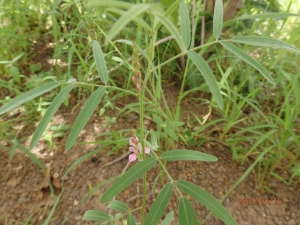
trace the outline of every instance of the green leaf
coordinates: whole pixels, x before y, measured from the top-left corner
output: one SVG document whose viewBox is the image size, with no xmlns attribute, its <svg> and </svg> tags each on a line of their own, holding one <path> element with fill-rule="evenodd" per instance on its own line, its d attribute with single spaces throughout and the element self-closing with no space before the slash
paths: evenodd
<svg viewBox="0 0 300 225">
<path fill-rule="evenodd" d="M 119 32 L 123 30 L 126 25 L 137 16 L 149 8 L 151 6 L 144 4 L 137 4 L 135 5 L 134 5 L 123 14 L 119 19 L 119 20 L 115 22 L 110 30 L 107 35 L 106 41 L 105 42 L 105 46 L 108 42 L 108 41 L 113 39 Z"/>
<path fill-rule="evenodd" d="M 226 224 L 231 225 L 237 225 L 237 223 L 230 213 L 227 210 L 222 204 L 215 199 L 212 195 L 196 185 L 186 181 L 182 180 L 179 180 L 175 182 L 179 187 L 181 189 L 200 203 L 202 204 L 218 217 L 221 220 Z"/>
<path fill-rule="evenodd" d="M 267 70 L 258 62 L 254 59 L 248 55 L 242 50 L 234 45 L 226 41 L 220 41 L 220 44 L 228 50 L 237 56 L 244 61 L 252 66 L 256 69 L 272 84 L 274 84 L 275 83 L 273 79 Z"/>
<path fill-rule="evenodd" d="M 104 203 L 108 201 L 117 195 L 130 185 L 145 173 L 155 165 L 157 161 L 154 157 L 150 157 L 141 162 L 138 163 L 121 176 L 109 189 L 105 192 L 100 201 L 102 203 Z"/>
<path fill-rule="evenodd" d="M 13 145 L 11 147 L 9 160 L 8 164 L 11 164 L 11 160 L 12 160 L 15 154 L 15 152 L 19 144 L 18 140 L 17 139 L 13 139 L 12 142 Z"/>
<path fill-rule="evenodd" d="M 130 212 L 127 218 L 127 225 L 136 225 L 136 223 L 134 217 Z"/>
<path fill-rule="evenodd" d="M 105 88 L 104 86 L 100 86 L 96 91 L 94 91 L 85 104 L 83 108 L 76 119 L 71 131 L 70 131 L 66 145 L 65 149 L 68 150 L 72 147 L 81 131 L 82 130 L 93 113 L 95 109 L 101 100 L 105 92 Z"/>
<path fill-rule="evenodd" d="M 152 115 L 153 120 L 158 124 L 156 125 L 161 125 L 165 122 L 161 119 L 161 117 L 155 114 L 152 114 Z"/>
<path fill-rule="evenodd" d="M 269 19 L 280 18 L 282 19 L 288 17 L 300 17 L 300 14 L 290 13 L 261 13 L 263 14 L 246 15 L 244 15 L 233 20 L 237 20 L 252 19 Z"/>
<path fill-rule="evenodd" d="M 193 51 L 189 51 L 187 52 L 188 56 L 191 60 L 196 66 L 203 76 L 213 96 L 216 100 L 218 107 L 222 109 L 224 104 L 223 101 L 223 99 L 216 80 L 214 75 L 212 71 L 207 63 L 200 55 Z"/>
<path fill-rule="evenodd" d="M 73 88 L 75 84 L 73 83 L 71 83 L 63 89 L 60 92 L 53 100 L 49 107 L 48 108 L 45 114 L 41 120 L 32 138 L 30 145 L 30 149 L 32 149 L 36 144 L 44 132 L 51 119 L 58 109 L 64 100 L 68 95 L 69 93 Z"/>
<path fill-rule="evenodd" d="M 86 220 L 101 221 L 108 221 L 112 218 L 109 215 L 99 211 L 93 210 L 89 210 L 87 211 L 86 211 L 82 219 L 82 220 Z"/>
<path fill-rule="evenodd" d="M 41 169 L 43 173 L 46 173 L 45 167 L 44 167 L 42 162 L 32 153 L 25 147 L 23 145 L 19 144 L 18 145 L 18 146 L 24 153 L 28 155 L 31 160 Z"/>
<path fill-rule="evenodd" d="M 216 40 L 218 40 L 220 36 L 222 30 L 223 20 L 223 1 L 221 0 L 216 0 L 215 4 L 213 20 L 213 33 Z"/>
<path fill-rule="evenodd" d="M 174 211 L 170 211 L 162 222 L 161 225 L 170 225 L 173 219 L 174 213 Z"/>
<path fill-rule="evenodd" d="M 180 200 L 179 205 L 179 224 L 182 225 L 194 225 L 199 224 L 198 221 L 197 217 L 191 204 L 186 197 L 182 197 Z"/>
<path fill-rule="evenodd" d="M 164 15 L 158 12 L 154 12 L 155 17 L 161 22 L 174 38 L 181 50 L 184 51 L 186 50 L 185 44 L 183 40 L 179 34 L 179 32 L 176 27 L 171 21 L 171 20 Z"/>
<path fill-rule="evenodd" d="M 69 172 L 77 165 L 84 161 L 90 157 L 91 157 L 102 150 L 103 148 L 104 147 L 101 147 L 97 148 L 93 150 L 88 153 L 85 154 L 79 158 L 69 166 L 64 175 L 65 178 Z"/>
<path fill-rule="evenodd" d="M 63 190 L 58 197 L 56 199 L 54 205 L 53 205 L 51 210 L 48 214 L 48 216 L 44 223 L 44 225 L 48 225 L 53 217 L 53 215 L 57 207 L 59 202 L 60 202 L 60 199 L 63 193 Z"/>
<path fill-rule="evenodd" d="M 190 45 L 191 39 L 190 21 L 189 17 L 189 13 L 185 1 L 182 1 L 179 6 L 180 16 L 180 24 L 181 34 L 183 41 L 185 45 L 185 48 L 188 49 Z"/>
<path fill-rule="evenodd" d="M 128 207 L 122 202 L 118 200 L 112 200 L 108 205 L 107 207 L 113 209 L 117 211 L 124 212 L 124 213 L 128 211 Z"/>
<path fill-rule="evenodd" d="M 150 32 L 152 32 L 152 28 L 142 19 L 138 17 L 134 17 L 136 18 L 131 19 L 138 24 L 140 24 L 142 28 L 143 28 L 149 31 Z M 124 10 L 122 10 L 114 8 L 107 8 L 106 11 L 111 12 L 115 14 L 122 15 L 124 12 Z"/>
<path fill-rule="evenodd" d="M 159 220 L 160 220 L 163 214 L 170 199 L 170 198 L 172 191 L 172 187 L 171 183 L 169 183 L 165 185 L 158 195 L 149 212 L 144 222 L 144 225 L 146 225 L 159 224 Z"/>
<path fill-rule="evenodd" d="M 90 0 L 87 5 L 87 8 L 102 7 L 110 7 L 123 8 L 127 9 L 133 6 L 134 4 L 127 2 L 123 1 L 109 0 Z"/>
<path fill-rule="evenodd" d="M 288 44 L 282 41 L 271 38 L 264 37 L 248 36 L 239 36 L 237 37 L 233 37 L 231 40 L 238 43 L 249 44 L 249 45 L 264 46 L 268 47 L 285 49 L 300 53 L 300 51 L 299 49 Z"/>
<path fill-rule="evenodd" d="M 51 82 L 31 90 L 13 99 L 9 102 L 3 105 L 0 109 L 0 115 L 1 115 L 19 106 L 24 103 L 29 101 L 34 98 L 43 94 L 55 88 L 61 84 L 58 82 Z"/>
<path fill-rule="evenodd" d="M 217 161 L 218 159 L 217 157 L 204 153 L 196 151 L 183 149 L 181 150 L 173 150 L 166 152 L 162 154 L 161 159 L 169 161 L 185 160 L 189 160 L 208 161 Z"/>
<path fill-rule="evenodd" d="M 97 42 L 99 41 L 94 40 L 92 44 L 93 51 L 93 55 L 95 60 L 97 70 L 101 80 L 105 85 L 108 83 L 108 75 L 107 68 L 103 53 L 100 44 Z"/>
</svg>

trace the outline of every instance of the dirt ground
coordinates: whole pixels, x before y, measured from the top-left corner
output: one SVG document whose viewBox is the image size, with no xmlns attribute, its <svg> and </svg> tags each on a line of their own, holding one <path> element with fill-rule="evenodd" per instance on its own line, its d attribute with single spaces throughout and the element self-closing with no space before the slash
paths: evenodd
<svg viewBox="0 0 300 225">
<path fill-rule="evenodd" d="M 128 156 L 120 158 L 128 153 L 128 144 L 122 150 L 114 154 L 108 154 L 113 149 L 107 148 L 94 154 L 75 167 L 64 177 L 66 170 L 80 157 L 100 147 L 98 143 L 92 143 L 101 139 L 96 135 L 100 133 L 125 129 L 138 128 L 138 114 L 132 113 L 125 116 L 118 113 L 126 101 L 118 100 L 115 104 L 115 109 L 108 112 L 109 116 L 117 118 L 117 123 L 111 124 L 107 123 L 104 116 L 99 117 L 96 110 L 76 142 L 87 142 L 76 145 L 66 152 L 64 148 L 67 138 L 67 134 L 62 138 L 53 138 L 54 148 L 49 148 L 44 140 L 40 140 L 32 151 L 43 163 L 47 170 L 46 174 L 42 173 L 38 166 L 23 152 L 18 148 L 10 164 L 9 163 L 10 152 L 0 148 L 0 166 L 1 170 L 0 183 L 0 225 L 12 224 L 16 225 L 25 223 L 33 225 L 43 224 L 53 208 L 57 197 L 62 194 L 49 223 L 53 225 L 67 224 L 76 225 L 95 224 L 89 221 L 81 221 L 86 210 L 100 210 L 108 213 L 106 206 L 99 203 L 100 198 L 111 183 L 105 184 L 91 194 L 89 198 L 85 198 L 92 189 L 107 180 L 121 173 L 128 163 Z M 268 185 L 273 193 L 258 190 L 257 173 L 253 170 L 247 178 L 235 189 L 229 195 L 223 203 L 240 225 L 300 225 L 300 184 L 294 184 L 288 187 L 277 179 L 271 179 Z M 215 196 L 219 201 L 226 193 L 239 179 L 251 164 L 241 164 L 233 161 L 230 148 L 216 141 L 210 141 L 195 150 L 214 155 L 218 158 L 218 162 L 209 162 L 181 161 L 168 163 L 168 169 L 174 179 L 184 179 L 198 185 Z M 84 102 L 79 103 L 79 107 L 74 107 L 77 103 L 74 96 L 68 107 L 61 106 L 59 110 L 54 117 L 52 125 L 67 124 L 71 126 Z M 117 198 L 127 204 L 131 210 L 141 205 L 142 199 L 142 180 L 140 179 L 131 186 L 123 191 Z M 154 167 L 147 174 L 149 194 L 147 198 L 150 207 L 161 187 L 160 180 L 154 182 L 159 172 L 159 167 Z M 207 113 L 207 109 L 187 101 L 183 101 L 181 106 L 183 113 L 181 120 L 185 123 L 188 119 L 187 112 L 194 112 L 200 119 Z M 30 137 L 23 143 L 28 148 L 35 127 L 25 127 L 20 123 L 16 130 L 19 138 Z M 177 224 L 178 201 L 173 194 L 166 210 L 165 216 L 170 210 L 175 210 L 175 217 L 172 224 Z M 194 207 L 199 220 L 203 221 L 209 213 L 203 206 L 193 201 Z M 171 86 L 165 89 L 168 103 L 172 103 L 177 96 L 179 88 Z M 205 225 L 219 225 L 224 224 L 213 216 L 207 219 Z M 263 199 L 273 199 L 270 205 L 262 204 L 256 204 L 248 199 L 259 201 Z M 47 179 L 51 181 L 56 197 L 51 194 Z M 150 119 L 144 123 L 150 128 L 154 126 Z M 287 171 L 279 171 L 284 178 L 288 176 Z M 183 148 L 182 142 L 172 149 Z M 105 165 L 116 159 L 120 159 L 110 165 Z M 45 59 L 52 53 L 46 55 L 38 58 Z M 140 214 L 134 213 L 135 218 L 140 218 Z M 127 138 L 131 137 L 129 131 Z M 129 164 L 130 167 L 137 162 Z"/>
</svg>

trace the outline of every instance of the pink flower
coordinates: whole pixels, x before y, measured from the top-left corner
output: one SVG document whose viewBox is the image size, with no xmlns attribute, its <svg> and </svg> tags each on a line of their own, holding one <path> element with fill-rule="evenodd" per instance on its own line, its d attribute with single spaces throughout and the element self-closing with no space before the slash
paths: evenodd
<svg viewBox="0 0 300 225">
<path fill-rule="evenodd" d="M 129 140 L 130 145 L 129 150 L 133 153 L 129 155 L 129 161 L 132 162 L 136 160 L 137 158 L 140 161 L 141 156 L 142 152 L 142 146 L 137 137 L 131 137 Z M 150 153 L 150 149 L 149 147 L 145 147 L 145 153 L 148 154 Z"/>
</svg>

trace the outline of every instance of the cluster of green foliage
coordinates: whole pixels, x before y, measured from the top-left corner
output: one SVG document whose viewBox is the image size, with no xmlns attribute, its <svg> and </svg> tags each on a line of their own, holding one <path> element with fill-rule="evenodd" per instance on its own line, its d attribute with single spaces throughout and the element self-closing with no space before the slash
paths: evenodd
<svg viewBox="0 0 300 225">
<path fill-rule="evenodd" d="M 1 101 L 0 116 L 1 123 L 0 132 L 1 139 L 12 144 L 12 149 L 0 143 L 0 147 L 11 152 L 10 162 L 18 146 L 45 172 L 45 168 L 38 158 L 30 152 L 42 136 L 53 148 L 52 135 L 63 135 L 68 126 L 48 126 L 51 120 L 61 104 L 68 105 L 68 93 L 76 94 L 79 101 L 85 93 L 89 97 L 69 132 L 65 149 L 69 151 L 103 97 L 104 105 L 98 114 L 105 115 L 105 111 L 114 107 L 114 100 L 128 95 L 137 96 L 138 102 L 126 105 L 119 114 L 140 111 L 140 128 L 137 132 L 143 146 L 151 146 L 151 157 L 143 160 L 119 177 L 101 198 L 102 203 L 109 201 L 140 177 L 144 178 L 144 196 L 145 192 L 146 172 L 158 163 L 170 181 L 162 189 L 147 216 L 145 214 L 145 197 L 142 207 L 142 224 L 157 224 L 165 209 L 172 191 L 176 191 L 180 197 L 179 204 L 179 224 L 193 224 L 198 223 L 191 204 L 184 196 L 183 191 L 207 207 L 218 217 L 227 224 L 236 224 L 233 218 L 219 202 L 211 195 L 192 183 L 180 180 L 174 181 L 166 169 L 165 162 L 182 159 L 189 160 L 216 161 L 216 157 L 189 150 L 170 150 L 174 142 L 184 142 L 187 148 L 200 146 L 207 141 L 211 141 L 210 132 L 202 132 L 216 129 L 220 130 L 218 140 L 232 150 L 233 159 L 251 162 L 249 168 L 228 192 L 224 198 L 240 183 L 244 180 L 253 168 L 258 169 L 259 187 L 269 189 L 267 181 L 273 176 L 289 185 L 300 180 L 300 165 L 299 110 L 300 106 L 299 49 L 293 46 L 299 45 L 299 28 L 296 24 L 300 15 L 291 13 L 292 1 L 287 9 L 282 10 L 279 4 L 259 4 L 255 1 L 248 1 L 245 7 L 234 20 L 223 22 L 223 4 L 221 0 L 216 1 L 212 23 L 212 36 L 204 45 L 196 46 L 196 38 L 197 23 L 191 18 L 205 16 L 200 0 L 197 5 L 181 0 L 156 3 L 149 1 L 143 3 L 130 1 L 92 0 L 87 3 L 75 1 L 57 1 L 53 4 L 48 1 L 37 1 L 32 6 L 30 1 L 12 1 L 8 2 L 3 0 L 0 31 L 1 43 L 0 64 L 4 65 L 0 72 Z M 190 131 L 184 122 L 180 121 L 182 100 L 191 94 L 200 92 L 211 93 L 211 99 L 205 99 L 204 103 L 212 110 L 218 111 L 221 118 L 200 118 L 195 114 L 192 122 L 199 123 L 198 129 Z M 52 39 L 54 65 L 50 71 L 43 71 L 38 64 L 28 65 L 30 48 L 45 35 L 50 35 Z M 113 216 L 90 210 L 84 215 L 84 219 L 105 221 L 108 225 L 115 223 L 122 217 L 127 216 L 127 224 L 135 224 L 133 216 L 125 204 L 112 199 L 108 207 L 121 212 Z M 176 108 L 172 109 L 166 100 L 163 85 L 169 78 L 167 74 L 173 74 L 180 69 L 176 60 L 181 57 L 186 57 L 185 70 L 176 73 L 181 82 Z M 69 173 L 76 165 L 112 144 L 117 151 L 128 142 L 125 137 L 129 129 L 124 131 L 105 133 L 105 141 L 98 141 L 101 147 L 80 158 L 72 164 L 65 174 Z M 25 148 L 13 131 L 13 124 L 21 120 L 33 124 L 38 116 L 42 117 L 30 143 L 29 149 Z M 140 61 L 132 60 L 135 64 L 140 62 L 140 70 L 143 75 L 142 88 L 140 92 L 132 88 L 132 76 L 135 72 L 135 68 L 130 62 L 136 44 Z M 151 116 L 157 125 L 156 132 L 145 130 L 143 123 L 145 116 Z M 278 172 L 282 165 L 292 173 L 289 180 L 283 179 Z M 17 118 L 4 114 L 11 111 L 15 114 L 22 111 L 24 117 Z M 174 212 L 170 212 L 162 224 L 170 224 Z M 60 198 L 59 196 L 48 218 L 51 218 Z M 201 57 L 207 50 L 213 53 L 207 58 Z M 232 27 L 222 34 L 222 28 L 226 25 Z M 192 7 L 197 7 L 196 15 L 193 13 Z M 195 139 L 201 135 L 201 140 Z M 148 135 L 151 141 L 145 139 Z"/>
</svg>

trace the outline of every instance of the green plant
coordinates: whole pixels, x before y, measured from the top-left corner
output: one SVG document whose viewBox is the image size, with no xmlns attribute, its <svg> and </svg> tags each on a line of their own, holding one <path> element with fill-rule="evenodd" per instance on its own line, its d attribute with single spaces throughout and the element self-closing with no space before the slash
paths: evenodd
<svg viewBox="0 0 300 225">
<path fill-rule="evenodd" d="M 138 98 L 138 103 L 128 105 L 119 113 L 136 110 L 139 115 L 139 128 L 134 131 L 130 140 L 130 161 L 141 160 L 126 172 L 120 175 L 113 185 L 105 192 L 100 201 L 106 203 L 139 178 L 143 178 L 143 202 L 141 206 L 134 210 L 129 210 L 127 206 L 116 200 L 110 201 L 109 208 L 122 212 L 112 216 L 99 211 L 90 210 L 85 213 L 84 219 L 102 221 L 107 224 L 117 223 L 121 217 L 127 216 L 127 224 L 136 224 L 132 213 L 136 210 L 141 210 L 141 216 L 140 220 L 142 224 L 157 224 L 166 208 L 172 192 L 177 194 L 179 202 L 179 224 L 195 224 L 199 223 L 190 201 L 185 197 L 185 193 L 207 207 L 219 218 L 227 224 L 237 224 L 231 214 L 213 196 L 194 184 L 183 180 L 174 180 L 169 173 L 166 166 L 167 161 L 187 160 L 216 161 L 216 157 L 196 151 L 184 149 L 170 150 L 171 143 L 180 140 L 191 142 L 189 131 L 184 135 L 180 134 L 183 124 L 180 120 L 181 109 L 180 105 L 184 97 L 193 91 L 208 90 L 212 95 L 212 100 L 207 100 L 210 110 L 219 108 L 225 118 L 208 122 L 205 116 L 202 120 L 195 116 L 201 127 L 193 133 L 199 135 L 207 128 L 218 123 L 224 123 L 224 128 L 220 134 L 223 141 L 229 133 L 231 128 L 241 128 L 228 139 L 228 143 L 233 146 L 234 156 L 247 158 L 253 155 L 258 156 L 236 184 L 227 194 L 246 178 L 254 166 L 271 167 L 274 159 L 262 161 L 267 154 L 276 155 L 273 147 L 287 148 L 288 144 L 287 140 L 294 141 L 299 148 L 299 139 L 296 134 L 289 126 L 298 115 L 296 111 L 290 116 L 291 106 L 287 100 L 279 111 L 287 117 L 283 119 L 279 117 L 272 118 L 272 114 L 267 115 L 257 106 L 260 100 L 257 94 L 265 82 L 258 83 L 258 75 L 253 77 L 249 75 L 238 77 L 236 81 L 237 87 L 233 87 L 234 79 L 230 83 L 227 79 L 230 73 L 240 60 L 253 67 L 270 83 L 275 84 L 274 79 L 267 69 L 243 50 L 241 44 L 284 49 L 299 53 L 298 49 L 284 42 L 272 38 L 253 36 L 239 36 L 228 39 L 222 39 L 221 35 L 223 20 L 222 14 L 223 10 L 222 0 L 216 0 L 215 15 L 213 21 L 213 40 L 201 46 L 193 47 L 190 42 L 195 38 L 191 35 L 189 14 L 186 4 L 182 1 L 169 2 L 165 5 L 139 4 L 117 1 L 90 1 L 89 8 L 114 6 L 120 10 L 120 16 L 112 26 L 107 34 L 101 28 L 100 33 L 106 35 L 106 45 L 110 42 L 117 51 L 116 43 L 111 42 L 128 24 L 134 25 L 132 29 L 137 29 L 138 36 L 134 37 L 134 32 L 128 31 L 128 38 L 134 38 L 137 42 L 125 41 L 132 49 L 132 55 L 133 66 L 127 66 L 132 70 L 126 81 L 126 87 L 131 79 L 136 91 L 123 89 L 109 83 L 114 83 L 108 72 L 106 60 L 99 42 L 93 40 L 92 47 L 97 72 L 101 81 L 104 85 L 86 83 L 82 81 L 78 82 L 70 76 L 67 82 L 52 81 L 37 87 L 15 98 L 0 108 L 0 115 L 16 108 L 32 99 L 50 91 L 57 87 L 62 86 L 61 90 L 54 98 L 45 112 L 33 136 L 30 146 L 31 150 L 45 131 L 51 119 L 59 107 L 65 100 L 75 85 L 90 86 L 91 94 L 75 121 L 69 134 L 65 149 L 70 150 L 90 117 L 102 99 L 109 103 L 102 108 L 103 114 L 112 104 L 109 98 L 105 98 L 109 92 L 121 92 L 125 95 L 130 95 Z M 185 91 L 185 84 L 189 82 L 188 73 L 191 68 L 187 66 L 184 72 L 179 96 L 174 110 L 167 104 L 164 91 L 161 85 L 163 66 L 187 54 L 186 65 L 193 65 L 204 78 L 205 84 L 200 88 L 195 87 L 191 90 Z M 208 62 L 197 51 L 203 51 L 213 45 L 221 46 L 236 58 L 224 72 L 221 65 L 217 62 L 221 77 L 219 84 Z M 162 181 L 163 186 L 148 214 L 146 216 L 146 190 L 147 172 L 157 164 L 169 182 Z M 161 29 L 170 34 L 178 47 L 180 53 L 168 59 L 155 60 L 156 40 Z M 105 141 L 107 145 L 114 144 L 117 149 L 126 141 L 124 134 L 112 134 L 113 139 Z M 88 153 L 75 161 L 67 170 L 65 176 L 75 166 L 104 148 L 103 146 Z M 144 120 L 147 114 L 152 116 L 154 121 L 157 125 L 157 132 L 145 129 Z M 241 111 L 246 105 L 257 112 L 246 119 L 241 117 Z M 253 133 L 248 144 L 249 149 L 240 148 L 239 143 L 245 141 L 244 136 Z M 180 15 L 180 30 L 171 18 L 177 13 L 179 7 Z M 43 171 L 43 165 L 32 155 L 28 149 L 22 148 Z M 171 211 L 162 223 L 169 224 L 175 211 Z M 46 222 L 48 223 L 60 198 L 58 198 Z M 267 143 L 263 151 L 256 151 L 263 142 Z M 284 95 L 289 96 L 290 89 L 284 89 Z M 59 51 L 64 52 L 69 46 L 63 46 Z M 266 121 L 262 122 L 257 119 L 257 114 Z M 297 88 L 291 84 L 292 90 L 297 93 Z M 257 18 L 257 15 L 250 15 L 246 18 Z M 249 125 L 239 126 L 245 120 Z M 145 52 L 139 45 L 146 45 Z M 290 16 L 279 13 L 275 16 Z M 256 121 L 260 121 L 260 125 L 253 125 Z M 295 170 L 297 175 L 297 166 L 293 164 Z M 116 145 L 116 138 L 120 141 Z M 271 17 L 275 15 L 262 15 Z M 252 71 L 246 67 L 247 72 Z M 275 170 L 271 168 L 273 175 Z M 222 95 L 226 96 L 225 101 Z M 146 158 L 149 153 L 150 157 Z"/>
</svg>

